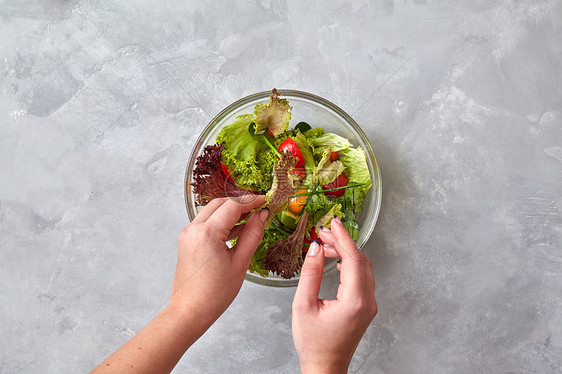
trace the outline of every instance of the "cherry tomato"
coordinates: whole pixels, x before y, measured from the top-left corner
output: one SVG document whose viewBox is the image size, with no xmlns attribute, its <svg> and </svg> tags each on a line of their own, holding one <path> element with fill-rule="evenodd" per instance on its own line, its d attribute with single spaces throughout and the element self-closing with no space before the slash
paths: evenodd
<svg viewBox="0 0 562 374">
<path fill-rule="evenodd" d="M 304 159 L 301 152 L 296 143 L 292 138 L 288 138 L 279 145 L 278 150 L 281 153 L 288 153 L 292 154 L 296 159 L 297 157 L 297 162 L 292 172 L 292 174 L 298 175 L 300 179 L 304 178 L 305 174 L 305 166 Z"/>
<path fill-rule="evenodd" d="M 228 180 L 229 180 L 233 183 L 235 183 L 235 182 L 228 170 L 228 169 L 221 160 L 221 165 L 223 172 L 226 176 Z"/>
<path fill-rule="evenodd" d="M 298 214 L 301 212 L 305 202 L 306 202 L 307 197 L 308 196 L 304 195 L 303 196 L 299 196 L 290 198 L 289 200 L 288 207 L 293 213 Z M 302 193 L 306 193 L 308 189 L 304 189 L 297 191 L 296 194 Z"/>
<path fill-rule="evenodd" d="M 339 156 L 339 152 L 337 151 L 333 152 L 331 152 L 330 157 L 330 161 L 333 162 L 337 160 L 338 160 Z"/>
<path fill-rule="evenodd" d="M 310 244 L 314 239 L 322 244 L 323 243 L 322 241 L 316 233 L 315 227 L 313 227 L 310 232 L 310 236 L 311 238 L 309 241 L 305 236 L 304 241 L 304 243 Z M 307 247 L 303 245 L 302 252 L 305 253 L 309 250 L 308 249 Z"/>
<path fill-rule="evenodd" d="M 309 241 L 305 236 L 304 241 L 304 243 L 310 244 L 314 240 L 319 241 L 321 244 L 322 242 L 321 240 L 316 233 L 315 227 L 313 227 L 310 232 L 310 236 L 311 238 Z M 307 247 L 303 245 L 302 252 L 305 253 L 309 250 L 308 249 Z"/>
<path fill-rule="evenodd" d="M 304 245 L 303 245 L 302 250 L 303 253 L 306 253 L 308 251 L 308 247 Z M 310 244 L 311 242 L 311 240 L 306 239 L 306 236 L 303 241 L 303 244 L 306 243 L 306 244 Z"/>
<path fill-rule="evenodd" d="M 292 154 L 296 159 L 297 157 L 297 162 L 295 166 L 296 168 L 300 167 L 304 167 L 304 159 L 301 152 L 296 143 L 293 139 L 289 138 L 288 138 L 281 143 L 278 148 L 278 151 L 282 153 L 288 153 Z"/>
<path fill-rule="evenodd" d="M 320 242 L 321 242 L 321 241 L 316 232 L 315 227 L 313 227 L 310 232 L 311 241 L 312 240 L 316 240 Z"/>
<path fill-rule="evenodd" d="M 344 173 L 341 173 L 334 181 L 326 185 L 321 186 L 324 190 L 342 187 L 348 185 L 349 181 L 347 177 Z M 325 192 L 325 195 L 331 196 L 338 197 L 344 194 L 345 193 L 345 189 L 340 189 L 340 190 Z"/>
<path fill-rule="evenodd" d="M 267 132 L 270 136 L 275 138 L 274 134 L 272 133 L 270 129 L 268 129 Z"/>
</svg>

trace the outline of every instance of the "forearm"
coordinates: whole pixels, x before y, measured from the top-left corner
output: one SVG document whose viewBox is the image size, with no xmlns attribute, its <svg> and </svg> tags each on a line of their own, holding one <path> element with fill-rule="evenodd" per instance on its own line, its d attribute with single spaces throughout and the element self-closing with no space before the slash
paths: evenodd
<svg viewBox="0 0 562 374">
<path fill-rule="evenodd" d="M 346 364 L 313 363 L 305 363 L 301 361 L 300 363 L 301 369 L 301 374 L 347 374 L 348 370 L 348 365 Z"/>
<path fill-rule="evenodd" d="M 129 372 L 140 373 L 169 373 L 175 366 L 185 352 L 206 330 L 209 326 L 200 324 L 195 315 L 186 315 L 186 311 L 168 307 L 160 313 L 142 330 L 96 368 L 92 373 L 125 373 Z"/>
</svg>

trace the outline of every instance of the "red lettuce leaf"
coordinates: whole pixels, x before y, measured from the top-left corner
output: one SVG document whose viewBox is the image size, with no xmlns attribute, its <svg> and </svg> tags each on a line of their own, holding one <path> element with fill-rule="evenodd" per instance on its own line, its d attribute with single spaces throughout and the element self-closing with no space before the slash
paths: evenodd
<svg viewBox="0 0 562 374">
<path fill-rule="evenodd" d="M 270 214 L 265 226 L 266 229 L 270 227 L 272 219 L 287 206 L 290 198 L 294 195 L 295 191 L 294 182 L 295 176 L 291 174 L 291 171 L 294 167 L 297 161 L 297 159 L 292 155 L 288 153 L 283 153 L 280 160 L 274 168 L 273 173 L 273 180 L 271 188 L 266 195 L 266 207 L 270 210 Z"/>
<path fill-rule="evenodd" d="M 224 197 L 235 197 L 253 193 L 251 191 L 245 190 L 228 180 L 222 169 L 221 162 L 221 157 L 225 144 L 224 142 L 220 144 L 209 145 L 205 147 L 203 153 L 197 157 L 196 166 L 193 172 L 193 192 L 196 197 L 195 206 L 203 206 L 215 198 Z"/>
<path fill-rule="evenodd" d="M 295 274 L 299 272 L 303 263 L 302 250 L 306 225 L 308 218 L 308 213 L 305 212 L 301 217 L 294 232 L 290 236 L 285 239 L 280 239 L 274 242 L 270 245 L 266 256 L 263 260 L 264 269 L 269 270 L 286 279 L 292 278 Z"/>
</svg>

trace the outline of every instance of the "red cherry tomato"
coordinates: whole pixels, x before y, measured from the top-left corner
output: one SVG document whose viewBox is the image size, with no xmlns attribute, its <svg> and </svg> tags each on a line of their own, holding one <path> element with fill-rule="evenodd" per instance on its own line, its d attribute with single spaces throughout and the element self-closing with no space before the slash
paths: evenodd
<svg viewBox="0 0 562 374">
<path fill-rule="evenodd" d="M 315 227 L 313 227 L 310 232 L 310 234 L 311 240 L 315 240 L 321 242 L 321 241 L 316 232 Z"/>
<path fill-rule="evenodd" d="M 304 241 L 304 243 L 310 244 L 314 240 L 316 240 L 322 243 L 321 239 L 318 236 L 314 227 L 313 227 L 310 232 L 310 236 L 311 238 L 309 241 L 305 236 Z M 307 247 L 303 245 L 302 250 L 303 253 L 305 253 L 308 251 L 308 247 Z"/>
<path fill-rule="evenodd" d="M 270 129 L 268 129 L 267 132 L 271 137 L 275 137 L 273 133 L 272 133 Z"/>
<path fill-rule="evenodd" d="M 331 152 L 330 157 L 330 161 L 333 162 L 337 160 L 338 160 L 339 156 L 339 152 L 337 151 L 333 152 Z"/>
<path fill-rule="evenodd" d="M 278 150 L 281 153 L 289 153 L 293 155 L 297 160 L 297 162 L 292 172 L 292 174 L 298 175 L 300 179 L 304 178 L 305 174 L 305 166 L 304 159 L 301 152 L 296 143 L 292 138 L 288 138 L 279 145 Z"/>
<path fill-rule="evenodd" d="M 302 250 L 303 253 L 306 253 L 308 251 L 308 247 L 304 245 L 303 245 Z M 304 244 L 304 243 L 309 244 L 311 243 L 311 240 L 306 239 L 306 238 L 305 236 L 303 243 Z"/>
<path fill-rule="evenodd" d="M 341 173 L 334 181 L 326 185 L 321 186 L 324 190 L 336 188 L 343 187 L 348 185 L 349 181 L 347 177 L 344 173 Z M 340 190 L 325 192 L 325 195 L 331 196 L 338 197 L 344 194 L 345 193 L 345 189 L 340 189 Z"/>
<path fill-rule="evenodd" d="M 293 139 L 289 138 L 288 138 L 281 143 L 278 148 L 278 151 L 282 153 L 289 153 L 293 155 L 297 160 L 295 167 L 304 167 L 304 159 L 301 152 L 296 143 Z"/>
<path fill-rule="evenodd" d="M 228 180 L 229 180 L 233 183 L 235 183 L 235 182 L 228 170 L 228 169 L 221 160 L 221 165 L 223 172 L 226 176 Z"/>
</svg>

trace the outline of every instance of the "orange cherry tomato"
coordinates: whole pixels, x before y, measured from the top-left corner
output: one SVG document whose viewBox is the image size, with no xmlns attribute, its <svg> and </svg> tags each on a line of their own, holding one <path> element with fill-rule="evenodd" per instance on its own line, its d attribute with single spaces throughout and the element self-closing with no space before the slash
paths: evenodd
<svg viewBox="0 0 562 374">
<path fill-rule="evenodd" d="M 293 213 L 298 214 L 302 211 L 305 202 L 306 202 L 307 197 L 308 196 L 304 195 L 303 196 L 299 196 L 290 198 L 289 200 L 288 207 Z M 302 193 L 306 193 L 308 189 L 302 189 L 298 191 L 297 190 L 296 194 Z"/>
<path fill-rule="evenodd" d="M 331 152 L 330 157 L 330 161 L 333 162 L 337 160 L 338 160 L 339 156 L 339 152 L 337 151 L 333 152 Z"/>
</svg>

